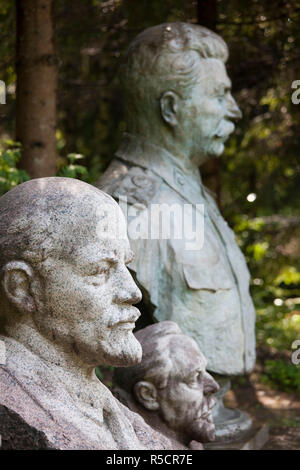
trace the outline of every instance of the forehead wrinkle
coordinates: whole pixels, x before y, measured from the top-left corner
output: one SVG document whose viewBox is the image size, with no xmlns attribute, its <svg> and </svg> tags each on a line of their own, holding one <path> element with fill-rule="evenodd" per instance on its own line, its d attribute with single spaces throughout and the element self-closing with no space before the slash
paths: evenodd
<svg viewBox="0 0 300 470">
<path fill-rule="evenodd" d="M 208 83 L 212 82 L 212 79 L 216 80 L 220 79 L 221 80 L 226 80 L 226 84 L 229 80 L 231 84 L 231 82 L 228 76 L 226 67 L 224 63 L 218 59 L 209 58 L 205 59 L 200 59 L 199 62 L 200 67 L 199 68 L 198 75 L 197 79 L 195 83 L 201 83 L 203 82 Z"/>
<path fill-rule="evenodd" d="M 170 348 L 177 354 L 172 354 L 171 358 L 173 362 L 173 369 L 175 372 L 174 376 L 178 374 L 181 375 L 186 376 L 186 370 L 191 371 L 191 370 L 195 371 L 201 367 L 201 370 L 205 370 L 207 363 L 206 359 L 201 352 L 196 344 L 193 339 L 182 334 L 183 335 L 175 335 L 170 341 Z M 182 337 L 179 344 L 178 340 L 178 336 Z M 190 375 L 190 372 L 187 374 Z"/>
<path fill-rule="evenodd" d="M 127 255 L 133 253 L 130 248 L 128 240 L 120 240 L 114 239 L 102 240 L 96 239 L 94 243 L 87 244 L 75 249 L 73 253 L 75 258 L 77 258 L 77 262 L 81 262 L 83 264 L 88 263 L 96 263 L 105 260 L 115 262 L 119 261 L 126 262 Z"/>
<path fill-rule="evenodd" d="M 79 260 L 91 262 L 95 262 L 100 261 L 105 259 L 110 260 L 118 260 L 118 253 L 116 249 L 108 249 L 102 246 L 101 242 L 95 242 L 97 243 L 87 245 L 79 248 L 75 250 L 74 254 Z"/>
</svg>

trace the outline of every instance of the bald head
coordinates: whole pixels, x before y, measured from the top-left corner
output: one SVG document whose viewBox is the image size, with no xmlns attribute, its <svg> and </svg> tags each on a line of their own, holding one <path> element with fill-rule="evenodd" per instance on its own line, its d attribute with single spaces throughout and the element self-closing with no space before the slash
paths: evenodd
<svg viewBox="0 0 300 470">
<path fill-rule="evenodd" d="M 55 253 L 60 256 L 65 256 L 82 242 L 85 243 L 87 236 L 96 231 L 97 222 L 95 215 L 102 205 L 116 209 L 116 204 L 111 197 L 87 183 L 69 178 L 54 177 L 37 179 L 26 182 L 13 189 L 0 198 L 0 269 L 9 261 L 15 259 L 20 259 L 35 263 L 39 263 Z"/>
<path fill-rule="evenodd" d="M 83 182 L 68 178 L 43 178 L 27 182 L 15 188 L 0 199 L 0 271 L 1 281 L 0 330 L 27 345 L 31 345 L 33 334 L 37 338 L 35 353 L 41 354 L 44 337 L 62 352 L 61 348 L 90 366 L 101 364 L 122 365 L 136 363 L 141 357 L 141 347 L 132 334 L 134 323 L 140 314 L 132 305 L 140 300 L 141 294 L 125 266 L 132 258 L 123 214 L 115 201 L 103 192 Z"/>
</svg>

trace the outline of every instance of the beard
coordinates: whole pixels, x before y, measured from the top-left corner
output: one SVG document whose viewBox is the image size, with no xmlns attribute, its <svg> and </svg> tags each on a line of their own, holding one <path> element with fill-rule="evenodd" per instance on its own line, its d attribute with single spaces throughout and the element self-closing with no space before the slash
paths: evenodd
<svg viewBox="0 0 300 470">
<path fill-rule="evenodd" d="M 101 344 L 101 365 L 107 365 L 116 367 L 133 366 L 140 363 L 142 359 L 142 348 L 140 344 L 131 331 L 126 332 L 122 331 L 118 332 L 116 330 L 112 336 L 111 334 L 109 340 Z"/>
<path fill-rule="evenodd" d="M 196 418 L 191 421 L 190 426 L 190 433 L 191 439 L 196 440 L 202 443 L 212 442 L 215 438 L 215 427 L 213 419 L 213 409 L 216 404 L 216 399 L 213 395 L 208 397 L 204 397 L 201 408 Z"/>
<path fill-rule="evenodd" d="M 207 418 L 209 419 L 202 418 L 200 417 L 199 419 L 195 420 L 191 423 L 190 430 L 190 437 L 194 440 L 198 441 L 202 443 L 212 442 L 215 438 L 215 427 L 212 418 L 212 414 Z"/>
</svg>

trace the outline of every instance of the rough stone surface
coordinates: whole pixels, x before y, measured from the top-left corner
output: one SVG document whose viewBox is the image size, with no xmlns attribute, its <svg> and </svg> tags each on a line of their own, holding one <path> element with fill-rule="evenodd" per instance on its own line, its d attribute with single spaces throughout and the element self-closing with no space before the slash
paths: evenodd
<svg viewBox="0 0 300 470">
<path fill-rule="evenodd" d="M 207 362 L 194 340 L 183 334 L 178 325 L 173 322 L 165 321 L 147 327 L 137 332 L 136 336 L 143 348 L 143 358 L 141 363 L 127 368 L 116 368 L 113 377 L 113 393 L 132 410 L 139 413 L 151 427 L 161 432 L 174 442 L 178 442 L 187 448 L 200 449 L 202 443 L 213 441 L 215 434 L 212 411 L 216 401 L 213 395 L 219 388 L 212 376 L 206 370 Z"/>
<path fill-rule="evenodd" d="M 265 425 L 261 427 L 254 427 L 249 431 L 248 435 L 244 436 L 244 438 L 238 442 L 219 442 L 206 444 L 205 447 L 206 450 L 261 450 L 266 443 L 268 442 L 269 438 L 269 429 L 268 425 Z"/>
<path fill-rule="evenodd" d="M 42 450 L 51 448 L 51 445 L 44 434 L 28 425 L 21 417 L 11 410 L 3 406 L 0 406 L 0 426 L 2 439 L 1 440 L 1 450 L 12 450 L 16 449 L 25 450 Z"/>
<path fill-rule="evenodd" d="M 122 74 L 128 130 L 112 164 L 96 185 L 117 199 L 127 197 L 129 208 L 127 215 L 129 227 L 139 227 L 140 234 L 128 231 L 135 257 L 130 266 L 143 293 L 142 311 L 144 324 L 167 320 L 175 321 L 183 331 L 195 340 L 208 361 L 208 370 L 223 375 L 236 375 L 252 371 L 255 361 L 255 311 L 249 292 L 249 273 L 243 256 L 235 240 L 234 234 L 221 215 L 213 198 L 202 184 L 199 168 L 209 157 L 222 155 L 225 142 L 234 129 L 233 121 L 241 117 L 241 113 L 230 92 L 231 83 L 226 72 L 225 63 L 228 56 L 227 46 L 218 35 L 200 26 L 181 23 L 168 23 L 150 28 L 141 33 L 130 46 L 123 66 Z M 167 220 L 171 204 L 183 208 L 189 203 L 193 216 L 189 220 L 202 216 L 204 206 L 204 244 L 199 243 L 191 250 L 187 248 L 192 227 L 185 231 L 187 223 L 178 217 L 174 217 L 171 236 L 166 239 L 150 239 L 147 229 L 154 204 L 160 204 L 162 220 Z M 180 240 L 174 235 L 175 230 L 184 233 Z"/>
<path fill-rule="evenodd" d="M 141 295 L 126 267 L 132 256 L 127 238 L 124 218 L 113 198 L 86 183 L 66 178 L 43 178 L 24 183 L 0 198 L 0 270 L 1 278 L 0 339 L 2 347 L 0 371 L 0 432 L 4 449 L 48 448 L 63 449 L 172 449 L 172 443 L 148 426 L 143 419 L 122 405 L 97 378 L 94 370 L 96 365 L 126 366 L 135 364 L 141 360 L 141 347 L 132 332 L 140 312 L 132 305 L 141 299 Z"/>
</svg>

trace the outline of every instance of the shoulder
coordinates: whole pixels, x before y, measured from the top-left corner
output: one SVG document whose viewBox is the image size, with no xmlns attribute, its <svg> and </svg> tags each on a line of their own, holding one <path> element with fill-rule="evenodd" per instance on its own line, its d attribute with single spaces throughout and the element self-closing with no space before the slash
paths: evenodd
<svg viewBox="0 0 300 470">
<path fill-rule="evenodd" d="M 94 186 L 111 195 L 113 194 L 114 188 L 118 186 L 118 185 L 127 174 L 129 169 L 127 165 L 123 162 L 117 159 L 113 159 L 109 166 L 97 181 Z"/>
<path fill-rule="evenodd" d="M 132 166 L 115 158 L 108 168 L 95 185 L 97 187 L 105 192 L 106 192 L 117 200 L 126 198 L 128 204 L 141 204 L 147 206 L 156 194 L 162 182 L 162 180 L 150 170 L 136 166 Z"/>
<path fill-rule="evenodd" d="M 41 412 L 41 406 L 37 398 L 42 386 L 47 386 L 50 379 L 47 375 L 47 370 L 45 370 L 45 366 L 38 357 L 34 355 L 23 346 L 16 341 L 9 338 L 0 337 L 3 344 L 5 344 L 5 364 L 0 365 L 0 404 L 18 413 L 22 414 L 26 407 L 37 409 Z"/>
<path fill-rule="evenodd" d="M 21 384 L 14 372 L 13 367 L 5 366 L 0 366 L 0 433 L 2 444 L 2 449 L 7 449 L 11 450 L 18 449 L 35 449 L 39 448 L 43 449 L 52 447 L 44 433 L 28 419 L 28 415 L 31 414 L 38 416 L 40 421 L 44 419 L 49 423 L 49 416 L 45 417 L 43 415 L 45 414 L 34 397 L 26 389 L 26 383 Z"/>
<path fill-rule="evenodd" d="M 44 399 L 50 394 L 54 394 L 57 398 L 61 392 L 60 386 L 54 375 L 40 358 L 32 353 L 25 347 L 16 341 L 10 338 L 4 338 L 4 342 L 6 347 L 6 362 L 0 366 L 0 404 L 14 411 L 24 417 L 29 418 L 31 414 L 41 416 L 48 420 L 52 418 L 48 410 Z"/>
<path fill-rule="evenodd" d="M 122 411 L 125 415 L 133 427 L 134 430 L 139 441 L 146 449 L 155 450 L 184 450 L 187 448 L 178 442 L 174 441 L 170 439 L 160 432 L 151 427 L 139 414 L 131 410 L 126 406 L 119 402 L 119 406 Z"/>
<path fill-rule="evenodd" d="M 18 450 L 47 449 L 52 448 L 52 446 L 43 432 L 30 425 L 18 414 L 5 406 L 0 404 L 0 428 L 1 442 L 0 446 L 2 450 Z"/>
</svg>

